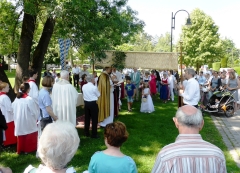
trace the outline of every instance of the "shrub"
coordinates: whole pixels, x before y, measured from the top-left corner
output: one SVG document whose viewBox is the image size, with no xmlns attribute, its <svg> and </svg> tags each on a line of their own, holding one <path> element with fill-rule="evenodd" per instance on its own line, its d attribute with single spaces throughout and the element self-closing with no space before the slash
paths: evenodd
<svg viewBox="0 0 240 173">
<path fill-rule="evenodd" d="M 221 62 L 214 62 L 216 63 L 212 63 L 212 67 L 214 71 L 219 71 L 221 67 Z"/>
<path fill-rule="evenodd" d="M 233 67 L 233 68 L 237 73 L 239 76 L 240 72 L 240 67 Z"/>
<path fill-rule="evenodd" d="M 228 58 L 227 57 L 223 57 L 222 59 L 221 57 L 221 68 L 227 68 L 227 64 Z"/>
</svg>

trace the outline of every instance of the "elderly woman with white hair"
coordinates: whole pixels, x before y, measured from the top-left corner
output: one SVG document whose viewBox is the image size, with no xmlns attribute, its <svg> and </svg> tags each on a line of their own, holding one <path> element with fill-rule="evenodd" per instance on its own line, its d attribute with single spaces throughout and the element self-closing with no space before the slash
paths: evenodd
<svg viewBox="0 0 240 173">
<path fill-rule="evenodd" d="M 67 122 L 60 121 L 56 121 L 56 123 L 52 123 L 45 127 L 45 128 L 40 138 L 38 150 L 39 156 L 41 159 L 43 164 L 40 164 L 38 168 L 34 168 L 31 164 L 25 169 L 24 173 L 29 173 L 33 172 L 38 173 L 74 173 L 76 172 L 73 167 L 67 168 L 66 166 L 68 162 L 70 162 L 77 150 L 79 145 L 80 141 L 77 131 L 73 125 L 71 123 Z"/>
</svg>

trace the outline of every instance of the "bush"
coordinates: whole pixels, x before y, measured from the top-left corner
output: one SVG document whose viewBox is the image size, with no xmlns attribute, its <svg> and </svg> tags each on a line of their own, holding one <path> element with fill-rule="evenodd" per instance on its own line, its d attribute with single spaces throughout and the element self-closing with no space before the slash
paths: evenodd
<svg viewBox="0 0 240 173">
<path fill-rule="evenodd" d="M 233 68 L 237 73 L 239 76 L 240 72 L 240 67 L 233 67 Z"/>
<path fill-rule="evenodd" d="M 212 68 L 212 63 L 209 63 L 208 66 L 209 69 Z"/>
<path fill-rule="evenodd" d="M 214 62 L 216 63 L 212 63 L 212 67 L 214 71 L 219 71 L 221 67 L 221 62 Z"/>
<path fill-rule="evenodd" d="M 222 59 L 221 57 L 221 68 L 227 68 L 227 64 L 228 58 L 227 57 L 223 57 Z"/>
</svg>

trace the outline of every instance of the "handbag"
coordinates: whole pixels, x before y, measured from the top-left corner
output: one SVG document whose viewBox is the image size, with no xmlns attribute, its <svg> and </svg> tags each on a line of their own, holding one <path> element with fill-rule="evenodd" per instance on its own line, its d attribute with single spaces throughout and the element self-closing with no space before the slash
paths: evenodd
<svg viewBox="0 0 240 173">
<path fill-rule="evenodd" d="M 51 117 L 50 116 L 45 118 L 43 118 L 42 111 L 40 108 L 40 114 L 41 118 L 40 123 L 42 132 L 43 130 L 46 126 L 47 124 L 48 126 L 48 124 L 53 122 Z"/>
<path fill-rule="evenodd" d="M 146 102 L 147 100 L 146 96 L 145 98 L 144 96 L 142 99 L 142 102 Z"/>
</svg>

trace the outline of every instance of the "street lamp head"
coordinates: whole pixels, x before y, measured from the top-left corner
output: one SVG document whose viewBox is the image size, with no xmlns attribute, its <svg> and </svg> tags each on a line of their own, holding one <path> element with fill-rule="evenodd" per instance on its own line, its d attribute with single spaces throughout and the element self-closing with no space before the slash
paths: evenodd
<svg viewBox="0 0 240 173">
<path fill-rule="evenodd" d="M 190 26 L 192 25 L 191 20 L 190 18 L 187 18 L 187 21 L 185 25 Z"/>
</svg>

